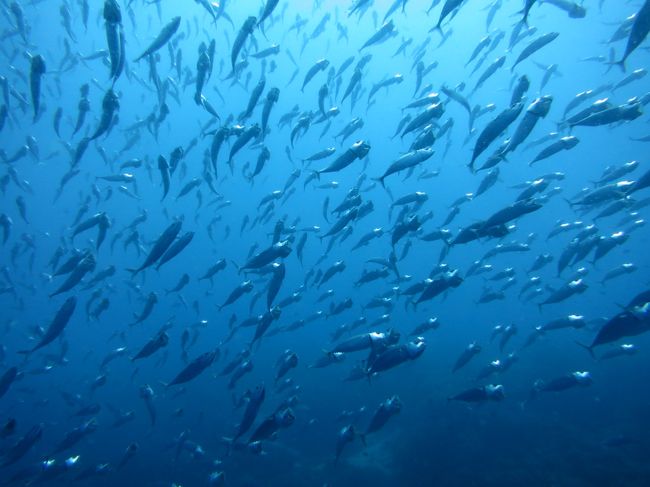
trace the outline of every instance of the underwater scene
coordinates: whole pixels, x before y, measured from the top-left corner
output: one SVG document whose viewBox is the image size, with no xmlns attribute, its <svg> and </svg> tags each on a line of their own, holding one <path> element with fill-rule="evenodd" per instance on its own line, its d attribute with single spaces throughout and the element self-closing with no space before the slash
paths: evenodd
<svg viewBox="0 0 650 487">
<path fill-rule="evenodd" d="M 412 486 L 575 487 L 650 486 L 650 237 L 650 77 L 650 0 L 0 0 L 0 485 L 306 487 Z"/>
</svg>

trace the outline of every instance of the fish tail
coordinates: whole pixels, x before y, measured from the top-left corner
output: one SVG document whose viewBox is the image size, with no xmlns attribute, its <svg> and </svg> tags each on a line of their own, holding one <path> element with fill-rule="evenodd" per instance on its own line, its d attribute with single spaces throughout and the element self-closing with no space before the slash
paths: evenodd
<svg viewBox="0 0 650 487">
<path fill-rule="evenodd" d="M 588 351 L 588 352 L 594 360 L 595 359 L 596 359 L 595 355 L 593 351 L 593 345 L 591 346 L 586 345 L 581 343 L 577 341 L 575 341 L 576 344 Z"/>
<path fill-rule="evenodd" d="M 607 63 L 608 67 L 605 73 L 607 73 L 611 70 L 613 66 L 619 66 L 619 67 L 625 74 L 626 70 L 625 59 L 621 59 L 620 61 L 616 61 L 610 62 Z"/>
<path fill-rule="evenodd" d="M 382 176 L 378 178 L 371 178 L 371 180 L 376 181 L 380 183 L 384 189 L 386 189 L 384 181 L 385 177 L 386 176 Z"/>
<path fill-rule="evenodd" d="M 522 9 L 514 14 L 513 16 L 516 15 L 523 15 L 523 17 L 519 22 L 519 23 L 523 23 L 527 28 L 529 27 L 528 20 L 528 15 L 525 10 L 526 9 Z"/>
<path fill-rule="evenodd" d="M 573 208 L 575 205 L 575 203 L 573 203 L 569 200 L 567 198 L 563 198 L 570 207 Z"/>
<path fill-rule="evenodd" d="M 366 446 L 367 448 L 366 438 L 366 434 L 363 434 L 359 433 L 358 435 L 361 441 L 365 448 Z"/>
<path fill-rule="evenodd" d="M 237 438 L 233 438 L 225 437 L 225 436 L 220 439 L 226 444 L 227 448 L 227 454 L 225 455 L 230 456 L 232 453 L 233 447 L 235 443 L 236 439 Z"/>
<path fill-rule="evenodd" d="M 627 307 L 623 305 L 619 304 L 621 303 L 616 303 L 614 304 L 620 308 L 620 309 L 624 311 L 627 310 Z"/>
</svg>

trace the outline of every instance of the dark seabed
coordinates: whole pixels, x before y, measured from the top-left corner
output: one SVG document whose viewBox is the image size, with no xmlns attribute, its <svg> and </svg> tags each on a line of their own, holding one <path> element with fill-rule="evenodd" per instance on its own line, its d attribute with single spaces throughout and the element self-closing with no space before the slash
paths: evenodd
<svg viewBox="0 0 650 487">
<path fill-rule="evenodd" d="M 650 206 L 649 46 L 650 0 L 220 0 L 0 0 L 0 310 L 0 485 L 376 487 L 413 486 L 650 486 L 650 301 L 648 213 Z"/>
</svg>

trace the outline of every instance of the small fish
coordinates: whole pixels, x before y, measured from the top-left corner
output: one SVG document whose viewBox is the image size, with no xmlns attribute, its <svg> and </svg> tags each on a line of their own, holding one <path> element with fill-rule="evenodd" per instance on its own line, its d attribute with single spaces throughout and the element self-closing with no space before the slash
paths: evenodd
<svg viewBox="0 0 650 487">
<path fill-rule="evenodd" d="M 36 55 L 31 58 L 31 61 L 29 78 L 30 84 L 29 82 L 33 109 L 33 121 L 35 122 L 40 112 L 41 90 L 41 85 L 42 77 L 46 72 L 46 65 L 42 55 Z"/>
<path fill-rule="evenodd" d="M 153 42 L 147 47 L 143 53 L 134 60 L 136 62 L 152 54 L 167 44 L 179 28 L 181 20 L 180 15 L 172 19 L 169 23 L 165 25 Z"/>
</svg>

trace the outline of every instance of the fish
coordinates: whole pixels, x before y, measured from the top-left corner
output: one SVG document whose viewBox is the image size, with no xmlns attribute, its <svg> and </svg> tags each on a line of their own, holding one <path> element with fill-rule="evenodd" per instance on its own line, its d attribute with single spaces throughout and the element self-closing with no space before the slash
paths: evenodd
<svg viewBox="0 0 650 487">
<path fill-rule="evenodd" d="M 490 401 L 502 401 L 505 397 L 504 389 L 502 385 L 496 385 L 490 384 L 490 385 L 479 387 L 469 389 L 448 398 L 449 401 L 459 401 L 471 403 L 478 403 Z"/>
<path fill-rule="evenodd" d="M 150 315 L 154 307 L 158 301 L 158 296 L 155 292 L 151 292 L 147 297 L 144 307 L 142 312 L 138 315 L 134 313 L 134 318 L 137 320 L 130 324 L 132 326 L 141 323 L 147 319 Z"/>
<path fill-rule="evenodd" d="M 545 95 L 535 99 L 527 108 L 523 118 L 520 122 L 502 154 L 502 157 L 509 152 L 514 151 L 519 145 L 525 141 L 539 121 L 547 116 L 554 98 L 550 95 Z"/>
<path fill-rule="evenodd" d="M 237 439 L 244 435 L 252 426 L 265 399 L 266 391 L 264 385 L 260 384 L 252 391 L 248 394 L 248 398 L 242 421 L 238 425 L 236 433 L 232 440 L 233 444 Z"/>
<path fill-rule="evenodd" d="M 167 333 L 163 331 L 160 331 L 142 347 L 138 353 L 131 358 L 132 362 L 137 360 L 151 356 L 154 353 L 167 345 L 169 341 L 169 337 Z"/>
<path fill-rule="evenodd" d="M 359 140 L 353 144 L 350 148 L 329 165 L 313 173 L 319 178 L 322 173 L 337 172 L 345 168 L 357 159 L 361 160 L 367 156 L 371 148 L 370 144 L 363 140 Z"/>
<path fill-rule="evenodd" d="M 646 479 L 640 439 L 627 430 L 634 425 L 618 413 L 645 399 L 641 378 L 646 336 L 650 331 L 647 245 L 650 173 L 643 150 L 647 144 L 647 1 L 491 0 L 302 2 L 278 1 L 4 0 L 0 50 L 0 200 L 0 303 L 0 470 L 7 485 L 188 483 L 214 485 L 283 484 L 375 484 L 482 484 L 505 462 L 544 466 L 547 478 L 588 479 L 572 461 L 559 465 L 538 426 L 555 426 L 565 443 L 582 445 L 580 461 L 604 447 L 619 449 L 628 478 Z M 454 459 L 442 452 L 438 462 L 452 467 L 431 473 L 430 438 L 440 439 Z M 567 412 L 582 411 L 594 398 L 600 407 L 591 408 L 587 435 Z M 577 368 L 546 371 L 564 359 Z M 611 467 L 597 469 L 607 484 Z M 600 363 L 592 372 L 585 363 L 593 358 Z M 516 423 L 519 436 L 502 426 Z"/>
<path fill-rule="evenodd" d="M 441 25 L 444 20 L 456 10 L 459 9 L 464 2 L 464 0 L 445 0 L 443 7 L 438 19 L 437 23 L 429 32 L 436 30 L 442 33 Z"/>
<path fill-rule="evenodd" d="M 267 0 L 264 6 L 264 8 L 257 22 L 257 27 L 261 27 L 265 20 L 270 17 L 277 6 L 280 0 Z"/>
<path fill-rule="evenodd" d="M 588 286 L 581 278 L 567 283 L 553 292 L 542 302 L 538 304 L 540 311 L 542 306 L 563 301 L 576 294 L 584 293 Z"/>
<path fill-rule="evenodd" d="M 650 31 L 650 0 L 645 0 L 639 11 L 634 15 L 634 19 L 630 30 L 623 56 L 619 61 L 615 61 L 614 64 L 618 65 L 625 72 L 625 64 L 627 59 L 640 45 L 645 39 Z"/>
<path fill-rule="evenodd" d="M 18 370 L 16 367 L 12 367 L 7 369 L 0 378 L 0 398 L 6 395 L 14 381 L 15 381 L 18 375 Z"/>
<path fill-rule="evenodd" d="M 557 141 L 551 144 L 538 153 L 535 157 L 528 165 L 531 166 L 535 163 L 548 158 L 557 153 L 563 150 L 569 150 L 575 147 L 579 143 L 579 139 L 574 136 L 566 136 L 561 138 Z"/>
<path fill-rule="evenodd" d="M 570 18 L 583 18 L 586 16 L 587 12 L 586 8 L 582 5 L 577 3 L 570 0 L 544 0 L 539 3 L 544 5 L 544 3 L 552 5 L 562 10 L 566 11 Z"/>
<path fill-rule="evenodd" d="M 67 299 L 59 309 L 45 332 L 37 344 L 29 350 L 25 350 L 18 352 L 24 354 L 30 354 L 48 345 L 61 335 L 71 318 L 77 305 L 77 299 L 74 295 Z"/>
<path fill-rule="evenodd" d="M 468 345 L 468 346 L 458 358 L 456 361 L 452 370 L 452 373 L 454 373 L 463 367 L 474 357 L 482 351 L 482 347 L 474 342 Z"/>
<path fill-rule="evenodd" d="M 250 117 L 261 96 L 266 84 L 266 80 L 264 76 L 262 76 L 258 83 L 252 91 L 248 104 L 244 112 L 240 117 L 240 120 L 245 120 Z"/>
<path fill-rule="evenodd" d="M 156 270 L 160 269 L 161 266 L 172 259 L 188 246 L 192 240 L 194 236 L 195 232 L 188 232 L 178 238 L 179 239 L 172 243 L 161 257 L 156 267 Z"/>
<path fill-rule="evenodd" d="M 119 101 L 117 96 L 112 89 L 108 89 L 106 92 L 102 101 L 102 115 L 99 123 L 94 133 L 89 137 L 84 139 L 86 147 L 89 142 L 98 138 L 106 133 L 109 129 L 119 108 Z"/>
<path fill-rule="evenodd" d="M 212 351 L 206 352 L 198 356 L 193 360 L 173 378 L 171 382 L 166 385 L 169 387 L 186 383 L 193 380 L 197 377 L 216 360 L 217 360 L 220 355 L 219 349 L 217 349 Z"/>
<path fill-rule="evenodd" d="M 124 68 L 125 56 L 125 46 L 124 35 L 122 31 L 122 19 L 121 8 L 116 0 L 105 0 L 104 4 L 103 15 L 105 22 L 106 37 L 110 60 L 110 78 L 114 83 L 119 78 Z"/>
<path fill-rule="evenodd" d="M 88 252 L 86 252 L 71 271 L 68 277 L 54 292 L 49 295 L 50 298 L 68 291 L 80 283 L 84 276 L 90 272 L 94 271 L 96 266 L 96 260 L 94 256 Z"/>
<path fill-rule="evenodd" d="M 356 435 L 355 429 L 353 425 L 347 425 L 339 431 L 337 438 L 336 449 L 335 462 L 338 462 L 341 454 L 346 444 L 350 443 L 355 439 Z"/>
<path fill-rule="evenodd" d="M 549 32 L 537 38 L 524 48 L 520 54 L 511 68 L 512 72 L 516 66 L 536 52 L 552 42 L 559 37 L 559 32 Z"/>
<path fill-rule="evenodd" d="M 506 60 L 505 56 L 501 56 L 496 59 L 490 64 L 479 78 L 472 92 L 473 93 L 477 91 L 488 79 L 494 75 L 494 73 L 504 65 Z"/>
<path fill-rule="evenodd" d="M 44 59 L 41 55 L 36 55 L 31 57 L 30 66 L 29 82 L 33 111 L 33 121 L 35 123 L 40 112 L 41 102 L 41 89 L 42 77 L 46 72 L 47 68 Z"/>
<path fill-rule="evenodd" d="M 322 58 L 315 62 L 315 63 L 307 72 L 304 79 L 301 89 L 302 92 L 304 92 L 304 89 L 308 83 L 312 80 L 317 73 L 325 70 L 330 65 L 330 61 L 324 58 Z"/>
<path fill-rule="evenodd" d="M 611 124 L 623 121 L 631 121 L 640 117 L 643 114 L 640 103 L 632 101 L 632 102 L 617 106 L 609 107 L 606 106 L 605 109 L 592 113 L 569 124 L 570 129 L 577 126 L 598 126 Z"/>
<path fill-rule="evenodd" d="M 254 28 L 258 22 L 257 18 L 253 16 L 249 16 L 244 22 L 232 44 L 231 57 L 231 66 L 234 73 L 236 62 L 243 47 L 247 39 L 252 33 Z"/>
<path fill-rule="evenodd" d="M 268 417 L 261 423 L 257 427 L 248 440 L 248 445 L 276 436 L 279 430 L 288 428 L 295 422 L 295 415 L 291 408 L 284 408 L 275 412 Z"/>
<path fill-rule="evenodd" d="M 479 155 L 487 149 L 491 143 L 504 133 L 511 124 L 516 120 L 523 109 L 523 102 L 518 102 L 502 112 L 486 126 L 478 137 L 473 152 L 472 159 L 469 164 L 470 170 L 474 173 L 474 164 Z"/>
<path fill-rule="evenodd" d="M 43 425 L 39 424 L 31 428 L 12 446 L 0 456 L 0 467 L 6 467 L 17 462 L 30 451 L 35 444 L 42 438 L 43 430 Z"/>
<path fill-rule="evenodd" d="M 362 435 L 363 442 L 366 443 L 366 438 L 370 433 L 374 433 L 383 428 L 390 418 L 400 413 L 403 406 L 400 398 L 396 395 L 388 398 L 380 404 L 370 421 L 365 431 Z"/>
<path fill-rule="evenodd" d="M 174 240 L 180 231 L 182 226 L 182 221 L 178 220 L 170 224 L 158 238 L 152 247 L 147 257 L 141 266 L 133 269 L 127 269 L 134 276 L 140 272 L 156 263 L 163 255 L 172 244 Z"/>
<path fill-rule="evenodd" d="M 149 56 L 160 49 L 170 41 L 179 28 L 181 21 L 181 16 L 176 16 L 166 24 L 148 47 L 143 51 L 141 55 L 134 59 L 135 63 L 148 56 Z"/>
<path fill-rule="evenodd" d="M 364 49 L 369 47 L 373 45 L 381 43 L 390 38 L 396 35 L 394 22 L 391 20 L 384 23 L 377 32 L 372 35 L 361 47 L 359 50 L 360 52 Z"/>
<path fill-rule="evenodd" d="M 560 392 L 577 387 L 585 387 L 589 386 L 593 383 L 593 379 L 591 375 L 588 371 L 578 371 L 547 381 L 539 380 L 535 382 L 531 395 L 531 399 L 535 397 L 540 392 Z"/>
</svg>

